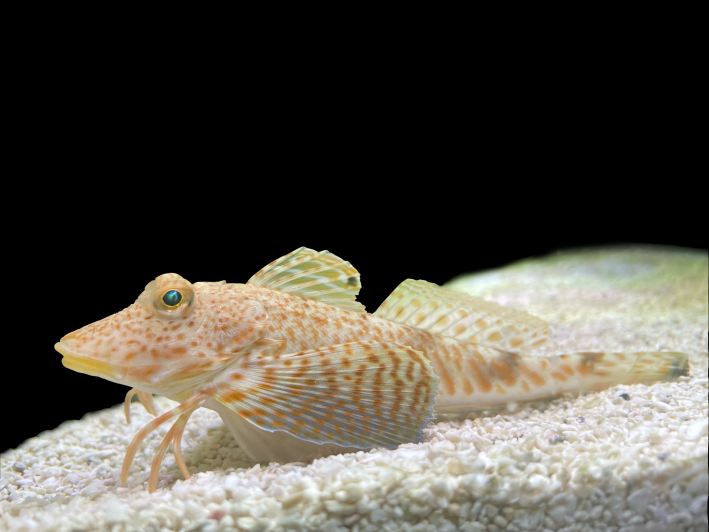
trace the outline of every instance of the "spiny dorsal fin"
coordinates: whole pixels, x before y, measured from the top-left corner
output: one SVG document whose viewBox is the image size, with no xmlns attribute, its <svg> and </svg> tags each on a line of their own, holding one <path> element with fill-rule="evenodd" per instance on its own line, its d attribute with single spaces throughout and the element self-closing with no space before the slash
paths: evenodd
<svg viewBox="0 0 709 532">
<path fill-rule="evenodd" d="M 519 310 L 489 302 L 477 297 L 444 289 L 432 283 L 408 279 L 400 284 L 373 315 L 388 320 L 473 344 L 488 346 L 505 351 L 514 352 L 541 346 L 548 338 L 548 325 L 544 321 Z"/>
<path fill-rule="evenodd" d="M 308 248 L 302 247 L 269 264 L 250 278 L 246 283 L 289 293 L 356 312 L 365 312 L 365 307 L 355 299 L 361 288 L 360 275 L 350 263 L 325 250 L 320 252 Z"/>
</svg>

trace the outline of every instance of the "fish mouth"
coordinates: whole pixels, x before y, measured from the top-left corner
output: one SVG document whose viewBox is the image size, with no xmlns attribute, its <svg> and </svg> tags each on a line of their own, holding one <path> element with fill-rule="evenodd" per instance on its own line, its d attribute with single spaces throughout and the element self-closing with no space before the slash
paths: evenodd
<svg viewBox="0 0 709 532">
<path fill-rule="evenodd" d="M 63 366 L 67 368 L 81 373 L 99 377 L 115 382 L 121 380 L 125 374 L 125 370 L 121 371 L 117 367 L 93 358 L 75 354 L 70 351 L 66 346 L 61 344 L 61 342 L 57 342 L 54 347 L 63 356 L 62 361 Z"/>
</svg>

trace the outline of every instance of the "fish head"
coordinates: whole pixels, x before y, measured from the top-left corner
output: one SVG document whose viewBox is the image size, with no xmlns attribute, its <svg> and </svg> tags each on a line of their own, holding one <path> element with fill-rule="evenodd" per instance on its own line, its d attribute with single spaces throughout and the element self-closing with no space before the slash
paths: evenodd
<svg viewBox="0 0 709 532">
<path fill-rule="evenodd" d="M 159 276 L 148 284 L 135 302 L 126 309 L 65 335 L 54 347 L 63 355 L 62 363 L 67 368 L 153 393 L 170 396 L 200 384 L 240 357 L 250 345 L 261 337 L 269 316 L 248 286 L 220 283 L 191 283 L 177 274 L 171 273 Z"/>
</svg>

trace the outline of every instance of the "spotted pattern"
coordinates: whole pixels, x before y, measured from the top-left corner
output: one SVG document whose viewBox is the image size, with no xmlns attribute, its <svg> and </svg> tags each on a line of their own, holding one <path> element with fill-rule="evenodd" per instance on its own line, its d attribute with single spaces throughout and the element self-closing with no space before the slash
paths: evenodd
<svg viewBox="0 0 709 532">
<path fill-rule="evenodd" d="M 319 443 L 328 442 L 350 447 L 366 448 L 377 447 L 393 448 L 402 443 L 419 441 L 423 438 L 422 430 L 432 418 L 434 401 L 437 391 L 437 379 L 427 359 L 421 353 L 398 344 L 369 341 L 331 346 L 282 356 L 278 359 L 271 357 L 259 360 L 250 356 L 245 356 L 237 368 L 226 373 L 216 384 L 215 398 L 258 427 L 270 431 L 284 431 L 304 440 Z"/>
<path fill-rule="evenodd" d="M 361 287 L 359 273 L 350 263 L 327 251 L 318 252 L 302 247 L 271 263 L 251 277 L 247 284 L 265 287 L 292 294 L 356 312 L 365 312 L 365 307 L 355 299 Z"/>
<path fill-rule="evenodd" d="M 498 305 L 470 295 L 443 289 L 432 283 L 410 280 L 403 281 L 373 315 L 393 322 L 425 330 L 477 346 L 486 346 L 509 352 L 519 352 L 540 347 L 547 341 L 549 333 L 548 326 L 545 322 L 526 313 L 515 309 Z"/>
</svg>

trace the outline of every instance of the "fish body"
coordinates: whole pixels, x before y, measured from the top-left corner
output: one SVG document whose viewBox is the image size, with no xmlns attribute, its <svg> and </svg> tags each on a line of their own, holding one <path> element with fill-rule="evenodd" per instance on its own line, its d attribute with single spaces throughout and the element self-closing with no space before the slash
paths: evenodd
<svg viewBox="0 0 709 532">
<path fill-rule="evenodd" d="M 549 333 L 547 323 L 522 312 L 420 281 L 405 280 L 372 315 L 355 300 L 360 288 L 359 273 L 347 262 L 330 253 L 301 248 L 269 264 L 244 284 L 189 282 L 176 274 L 165 274 L 152 281 L 134 304 L 118 313 L 68 334 L 56 346 L 65 367 L 131 386 L 125 405 L 136 392 L 148 409 L 154 411 L 151 394 L 164 395 L 182 404 L 144 427 L 128 448 L 121 479 L 125 482 L 131 459 L 144 435 L 173 417 L 179 417 L 160 447 L 151 472 L 150 490 L 155 490 L 160 462 L 171 440 L 183 475 L 189 476 L 179 451 L 180 438 L 190 414 L 199 406 L 216 410 L 247 454 L 256 460 L 291 461 L 322 454 L 378 447 L 393 448 L 402 443 L 420 441 L 434 413 L 461 412 L 487 406 L 540 399 L 567 392 L 598 390 L 622 383 L 650 382 L 672 379 L 687 373 L 687 356 L 680 353 L 581 353 L 542 357 L 528 353 L 546 342 Z"/>
</svg>

